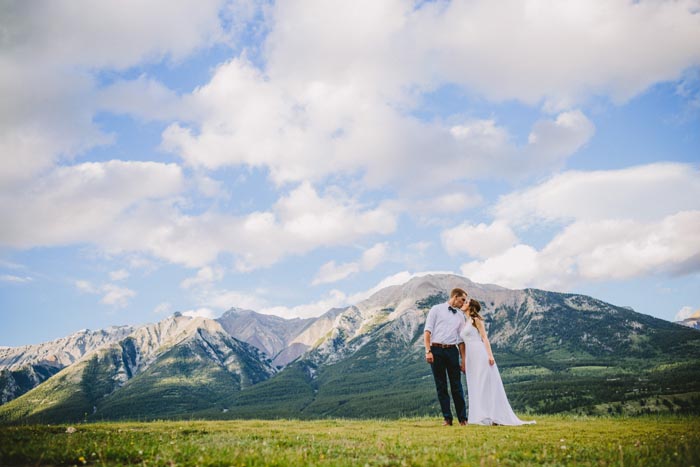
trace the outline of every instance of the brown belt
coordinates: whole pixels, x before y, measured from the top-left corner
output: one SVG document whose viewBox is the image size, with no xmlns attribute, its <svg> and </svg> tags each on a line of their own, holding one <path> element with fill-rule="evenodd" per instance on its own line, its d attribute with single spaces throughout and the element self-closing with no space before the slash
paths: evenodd
<svg viewBox="0 0 700 467">
<path fill-rule="evenodd" d="M 435 343 L 431 343 L 431 347 L 447 348 L 451 348 L 456 347 L 456 344 L 447 344 Z"/>
</svg>

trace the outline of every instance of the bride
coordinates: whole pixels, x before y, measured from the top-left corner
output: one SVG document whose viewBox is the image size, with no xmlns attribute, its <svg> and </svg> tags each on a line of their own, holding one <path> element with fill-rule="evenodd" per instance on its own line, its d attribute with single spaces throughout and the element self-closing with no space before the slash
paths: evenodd
<svg viewBox="0 0 700 467">
<path fill-rule="evenodd" d="M 462 307 L 467 322 L 460 335 L 465 342 L 466 358 L 462 358 L 462 371 L 466 373 L 468 393 L 469 409 L 468 423 L 483 425 L 518 425 L 536 423 L 532 421 L 522 421 L 514 413 L 508 401 L 498 369 L 496 365 L 486 333 L 483 319 L 479 312 L 481 307 L 478 301 L 472 299 Z"/>
</svg>

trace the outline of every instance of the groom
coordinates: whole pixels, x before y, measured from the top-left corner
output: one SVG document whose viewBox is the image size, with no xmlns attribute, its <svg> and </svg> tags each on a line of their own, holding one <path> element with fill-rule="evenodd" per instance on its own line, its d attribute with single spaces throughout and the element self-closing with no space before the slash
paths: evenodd
<svg viewBox="0 0 700 467">
<path fill-rule="evenodd" d="M 428 313 L 425 325 L 424 342 L 426 353 L 426 360 L 431 366 L 437 391 L 438 398 L 444 418 L 443 426 L 449 426 L 453 424 L 453 419 L 450 407 L 450 399 L 447 388 L 447 381 L 449 377 L 450 390 L 460 425 L 467 425 L 466 405 L 461 380 L 460 355 L 464 358 L 464 344 L 460 335 L 466 321 L 460 309 L 464 304 L 467 298 L 467 292 L 459 288 L 453 288 L 448 302 L 433 306 Z"/>
</svg>

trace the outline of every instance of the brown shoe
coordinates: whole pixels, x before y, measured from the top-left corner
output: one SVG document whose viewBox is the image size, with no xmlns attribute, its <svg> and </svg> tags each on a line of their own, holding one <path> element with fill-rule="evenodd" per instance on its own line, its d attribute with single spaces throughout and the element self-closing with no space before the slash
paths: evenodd
<svg viewBox="0 0 700 467">
<path fill-rule="evenodd" d="M 445 426 L 451 426 L 453 425 L 453 421 L 448 419 L 445 419 L 442 425 Z"/>
<path fill-rule="evenodd" d="M 462 426 L 464 426 L 468 425 L 468 424 L 467 420 L 462 420 L 458 423 Z"/>
</svg>

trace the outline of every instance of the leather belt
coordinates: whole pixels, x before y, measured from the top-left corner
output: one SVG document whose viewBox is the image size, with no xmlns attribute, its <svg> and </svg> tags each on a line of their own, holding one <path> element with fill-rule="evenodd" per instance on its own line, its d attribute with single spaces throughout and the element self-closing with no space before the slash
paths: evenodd
<svg viewBox="0 0 700 467">
<path fill-rule="evenodd" d="M 447 348 L 451 348 L 456 347 L 456 344 L 447 344 L 435 343 L 431 343 L 431 347 Z"/>
</svg>

